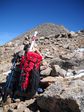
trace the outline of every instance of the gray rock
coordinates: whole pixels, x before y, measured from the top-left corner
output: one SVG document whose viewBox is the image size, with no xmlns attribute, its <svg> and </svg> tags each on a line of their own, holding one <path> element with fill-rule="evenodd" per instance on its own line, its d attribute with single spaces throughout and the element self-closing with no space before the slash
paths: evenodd
<svg viewBox="0 0 84 112">
<path fill-rule="evenodd" d="M 41 71 L 40 74 L 45 76 L 49 76 L 51 72 L 52 68 L 48 67 L 47 69 Z"/>
<path fill-rule="evenodd" d="M 69 68 L 66 74 L 67 77 L 72 76 L 73 76 L 75 75 L 73 74 L 77 72 L 70 69 Z"/>
<path fill-rule="evenodd" d="M 25 104 L 21 102 L 21 103 L 18 104 L 17 108 L 18 112 L 23 112 L 25 110 L 26 106 Z"/>
<path fill-rule="evenodd" d="M 67 79 L 63 79 L 57 78 L 56 82 L 55 83 L 50 85 L 43 94 L 44 95 L 41 95 L 37 100 L 37 104 L 41 107 L 39 108 L 45 109 L 50 112 L 84 112 L 84 81 L 79 79 L 75 80 Z"/>
<path fill-rule="evenodd" d="M 69 49 L 69 44 L 66 44 L 62 46 L 66 49 Z"/>
<path fill-rule="evenodd" d="M 20 99 L 15 99 L 14 101 L 17 103 L 21 102 L 20 101 Z"/>
<path fill-rule="evenodd" d="M 61 66 L 64 61 L 62 59 L 58 58 L 52 58 L 54 59 L 50 60 L 49 65 L 54 66 L 52 65 L 57 65 Z"/>
<path fill-rule="evenodd" d="M 46 66 L 40 66 L 40 69 L 41 71 L 46 69 Z"/>
<path fill-rule="evenodd" d="M 40 40 L 39 43 L 42 44 L 44 43 L 44 40 Z"/>
<path fill-rule="evenodd" d="M 52 71 L 51 76 L 64 76 L 62 77 L 66 76 L 66 71 L 63 69 L 58 65 L 53 65 L 52 67 Z"/>
</svg>

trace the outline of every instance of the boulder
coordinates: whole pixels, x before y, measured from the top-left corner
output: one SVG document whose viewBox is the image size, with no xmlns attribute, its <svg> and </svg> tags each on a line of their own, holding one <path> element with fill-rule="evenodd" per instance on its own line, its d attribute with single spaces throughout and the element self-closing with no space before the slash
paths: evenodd
<svg viewBox="0 0 84 112">
<path fill-rule="evenodd" d="M 79 51 L 78 50 L 75 54 L 76 59 L 79 60 L 84 60 L 84 50 L 83 52 Z"/>
<path fill-rule="evenodd" d="M 49 76 L 51 72 L 52 68 L 50 67 L 49 67 L 46 69 L 41 71 L 40 74 L 41 75 L 45 76 Z"/>
<path fill-rule="evenodd" d="M 63 78 L 66 74 L 66 71 L 63 69 L 58 65 L 53 65 L 52 67 L 52 71 L 51 76 L 63 76 Z"/>
<path fill-rule="evenodd" d="M 62 59 L 58 58 L 54 58 L 51 60 L 50 61 L 49 65 L 54 66 L 52 65 L 57 65 L 62 66 L 62 64 L 64 61 Z"/>
<path fill-rule="evenodd" d="M 9 42 L 5 45 L 8 47 L 12 47 L 12 42 Z"/>
<path fill-rule="evenodd" d="M 16 112 L 18 111 L 14 108 L 17 108 L 17 103 L 15 103 L 11 104 L 13 103 L 9 104 L 6 103 L 6 105 L 3 105 L 3 112 Z"/>
<path fill-rule="evenodd" d="M 60 55 L 60 58 L 64 60 L 68 60 L 72 59 L 75 55 L 74 51 L 73 53 L 68 53 L 64 55 Z"/>
<path fill-rule="evenodd" d="M 72 80 L 74 79 L 69 79 L 57 78 L 56 82 L 50 85 L 41 96 L 38 97 L 37 102 L 37 103 L 40 107 L 41 108 L 46 110 L 50 112 L 84 112 L 84 81 L 80 79 Z"/>
</svg>

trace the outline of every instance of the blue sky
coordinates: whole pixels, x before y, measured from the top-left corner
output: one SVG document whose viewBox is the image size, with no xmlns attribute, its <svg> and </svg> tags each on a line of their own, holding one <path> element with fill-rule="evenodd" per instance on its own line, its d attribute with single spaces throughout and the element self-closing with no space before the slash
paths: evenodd
<svg viewBox="0 0 84 112">
<path fill-rule="evenodd" d="M 0 45 L 1 45 L 11 40 L 17 36 L 41 24 L 46 23 L 54 23 L 59 25 L 63 25 L 68 29 L 71 31 L 77 31 L 81 29 L 84 29 L 84 0 L 0 0 Z"/>
</svg>

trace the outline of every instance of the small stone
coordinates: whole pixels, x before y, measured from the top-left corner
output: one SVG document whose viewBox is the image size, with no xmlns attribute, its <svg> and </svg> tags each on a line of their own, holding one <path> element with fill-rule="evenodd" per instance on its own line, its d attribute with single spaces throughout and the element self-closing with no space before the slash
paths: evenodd
<svg viewBox="0 0 84 112">
<path fill-rule="evenodd" d="M 41 71 L 46 69 L 48 67 L 44 66 L 40 66 L 40 69 Z"/>
<path fill-rule="evenodd" d="M 3 108 L 3 112 L 8 112 L 9 108 L 9 105 L 4 105 Z"/>
<path fill-rule="evenodd" d="M 15 99 L 14 101 L 17 103 L 21 102 L 20 101 L 20 99 Z"/>
<path fill-rule="evenodd" d="M 6 102 L 7 104 L 11 104 L 12 100 L 10 97 L 8 97 Z"/>
<path fill-rule="evenodd" d="M 18 104 L 17 108 L 18 112 L 23 112 L 25 110 L 26 106 L 26 104 L 25 106 L 23 102 L 22 102 Z"/>
<path fill-rule="evenodd" d="M 25 108 L 24 112 L 32 112 L 28 109 L 30 108 Z"/>
<path fill-rule="evenodd" d="M 39 38 L 41 39 L 39 40 L 44 40 L 46 38 L 43 36 Z"/>
</svg>

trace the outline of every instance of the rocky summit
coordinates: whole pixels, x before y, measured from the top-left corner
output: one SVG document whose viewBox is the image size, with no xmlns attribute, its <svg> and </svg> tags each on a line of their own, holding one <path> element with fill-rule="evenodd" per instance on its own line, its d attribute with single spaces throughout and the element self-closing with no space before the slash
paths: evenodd
<svg viewBox="0 0 84 112">
<path fill-rule="evenodd" d="M 77 32 L 70 31 L 63 26 L 61 25 L 57 25 L 50 23 L 48 24 L 43 24 L 17 37 L 13 40 L 0 47 L 0 84 L 1 84 L 6 81 L 6 78 L 9 72 L 12 65 L 11 62 L 13 54 L 21 50 L 23 50 L 24 44 L 23 46 L 24 38 L 24 37 L 28 37 L 31 42 L 31 38 L 35 31 L 38 31 L 38 33 L 36 41 L 37 45 L 40 50 L 42 55 L 44 57 L 40 67 L 40 76 L 44 78 L 41 81 L 42 88 L 44 89 L 44 92 L 40 94 L 36 94 L 33 98 L 29 100 L 21 101 L 18 99 L 14 102 L 12 102 L 8 103 L 3 106 L 3 112 L 84 112 L 84 87 L 83 89 L 84 81 L 84 30 L 81 30 Z"/>
</svg>

